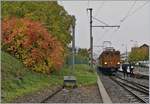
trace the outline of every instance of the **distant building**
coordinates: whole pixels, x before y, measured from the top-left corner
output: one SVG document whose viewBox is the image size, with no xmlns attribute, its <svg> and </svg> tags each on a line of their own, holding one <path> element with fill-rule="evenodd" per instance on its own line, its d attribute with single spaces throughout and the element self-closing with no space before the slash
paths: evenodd
<svg viewBox="0 0 150 104">
<path fill-rule="evenodd" d="M 146 44 L 141 45 L 143 46 L 137 47 L 133 47 L 131 48 L 131 52 L 136 51 L 140 51 L 140 50 L 145 53 L 148 54 L 149 54 L 149 46 Z"/>
<path fill-rule="evenodd" d="M 150 47 L 146 44 L 141 45 L 143 46 L 139 46 L 142 48 L 143 47 L 147 48 Z"/>
<path fill-rule="evenodd" d="M 131 53 L 134 52 L 140 52 L 146 56 L 149 56 L 149 46 L 146 44 L 144 44 L 139 47 L 132 47 L 131 49 Z"/>
<path fill-rule="evenodd" d="M 149 46 L 146 44 L 142 44 L 144 45 L 140 46 L 140 49 L 146 53 L 147 54 L 149 54 Z"/>
</svg>

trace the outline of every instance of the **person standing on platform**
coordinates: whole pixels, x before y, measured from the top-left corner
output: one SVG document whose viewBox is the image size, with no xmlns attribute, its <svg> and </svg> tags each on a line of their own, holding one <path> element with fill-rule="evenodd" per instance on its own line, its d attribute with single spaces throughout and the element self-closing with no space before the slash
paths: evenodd
<svg viewBox="0 0 150 104">
<path fill-rule="evenodd" d="M 127 64 L 123 64 L 122 66 L 124 77 L 124 79 L 126 75 L 127 77 Z"/>
<path fill-rule="evenodd" d="M 134 67 L 132 63 L 130 65 L 130 77 L 134 76 L 133 69 L 134 71 Z"/>
</svg>

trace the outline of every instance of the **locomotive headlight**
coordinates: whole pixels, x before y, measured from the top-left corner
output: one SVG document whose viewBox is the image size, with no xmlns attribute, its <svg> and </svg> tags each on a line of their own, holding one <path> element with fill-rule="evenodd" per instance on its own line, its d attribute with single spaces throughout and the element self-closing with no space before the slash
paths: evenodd
<svg viewBox="0 0 150 104">
<path fill-rule="evenodd" d="M 104 64 L 107 64 L 107 62 L 104 62 Z"/>
<path fill-rule="evenodd" d="M 120 64 L 120 62 L 119 62 L 116 64 Z"/>
</svg>

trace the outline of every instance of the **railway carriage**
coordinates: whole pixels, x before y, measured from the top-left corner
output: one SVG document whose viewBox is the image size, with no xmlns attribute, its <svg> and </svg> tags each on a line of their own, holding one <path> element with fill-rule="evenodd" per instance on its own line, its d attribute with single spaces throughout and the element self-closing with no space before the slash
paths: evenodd
<svg viewBox="0 0 150 104">
<path fill-rule="evenodd" d="M 99 57 L 99 69 L 102 73 L 107 74 L 112 74 L 116 72 L 117 72 L 120 67 L 120 51 L 117 51 L 111 47 L 107 47 L 101 54 Z"/>
</svg>

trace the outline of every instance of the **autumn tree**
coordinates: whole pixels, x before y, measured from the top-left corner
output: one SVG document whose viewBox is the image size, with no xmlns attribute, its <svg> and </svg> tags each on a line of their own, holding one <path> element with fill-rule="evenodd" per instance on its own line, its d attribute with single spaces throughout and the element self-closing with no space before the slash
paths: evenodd
<svg viewBox="0 0 150 104">
<path fill-rule="evenodd" d="M 49 73 L 54 70 L 60 69 L 61 68 L 63 64 L 64 50 L 62 45 L 61 42 L 59 42 L 57 38 L 50 34 L 41 23 L 36 21 L 30 20 L 26 18 L 19 19 L 15 18 L 10 18 L 12 19 L 3 19 L 2 22 L 2 50 L 6 51 L 13 55 L 22 61 L 26 66 L 31 68 L 33 70 L 44 73 Z"/>
<path fill-rule="evenodd" d="M 58 40 L 66 47 L 71 42 L 70 27 L 73 23 L 73 17 L 69 15 L 66 11 L 62 6 L 58 5 L 57 1 L 36 1 L 38 2 L 32 1 L 2 1 L 2 5 L 1 3 L 2 9 L 2 19 L 6 18 L 10 18 L 16 16 L 14 17 L 21 18 L 29 18 L 30 20 L 39 21 L 42 23 L 53 36 L 57 37 Z"/>
</svg>

